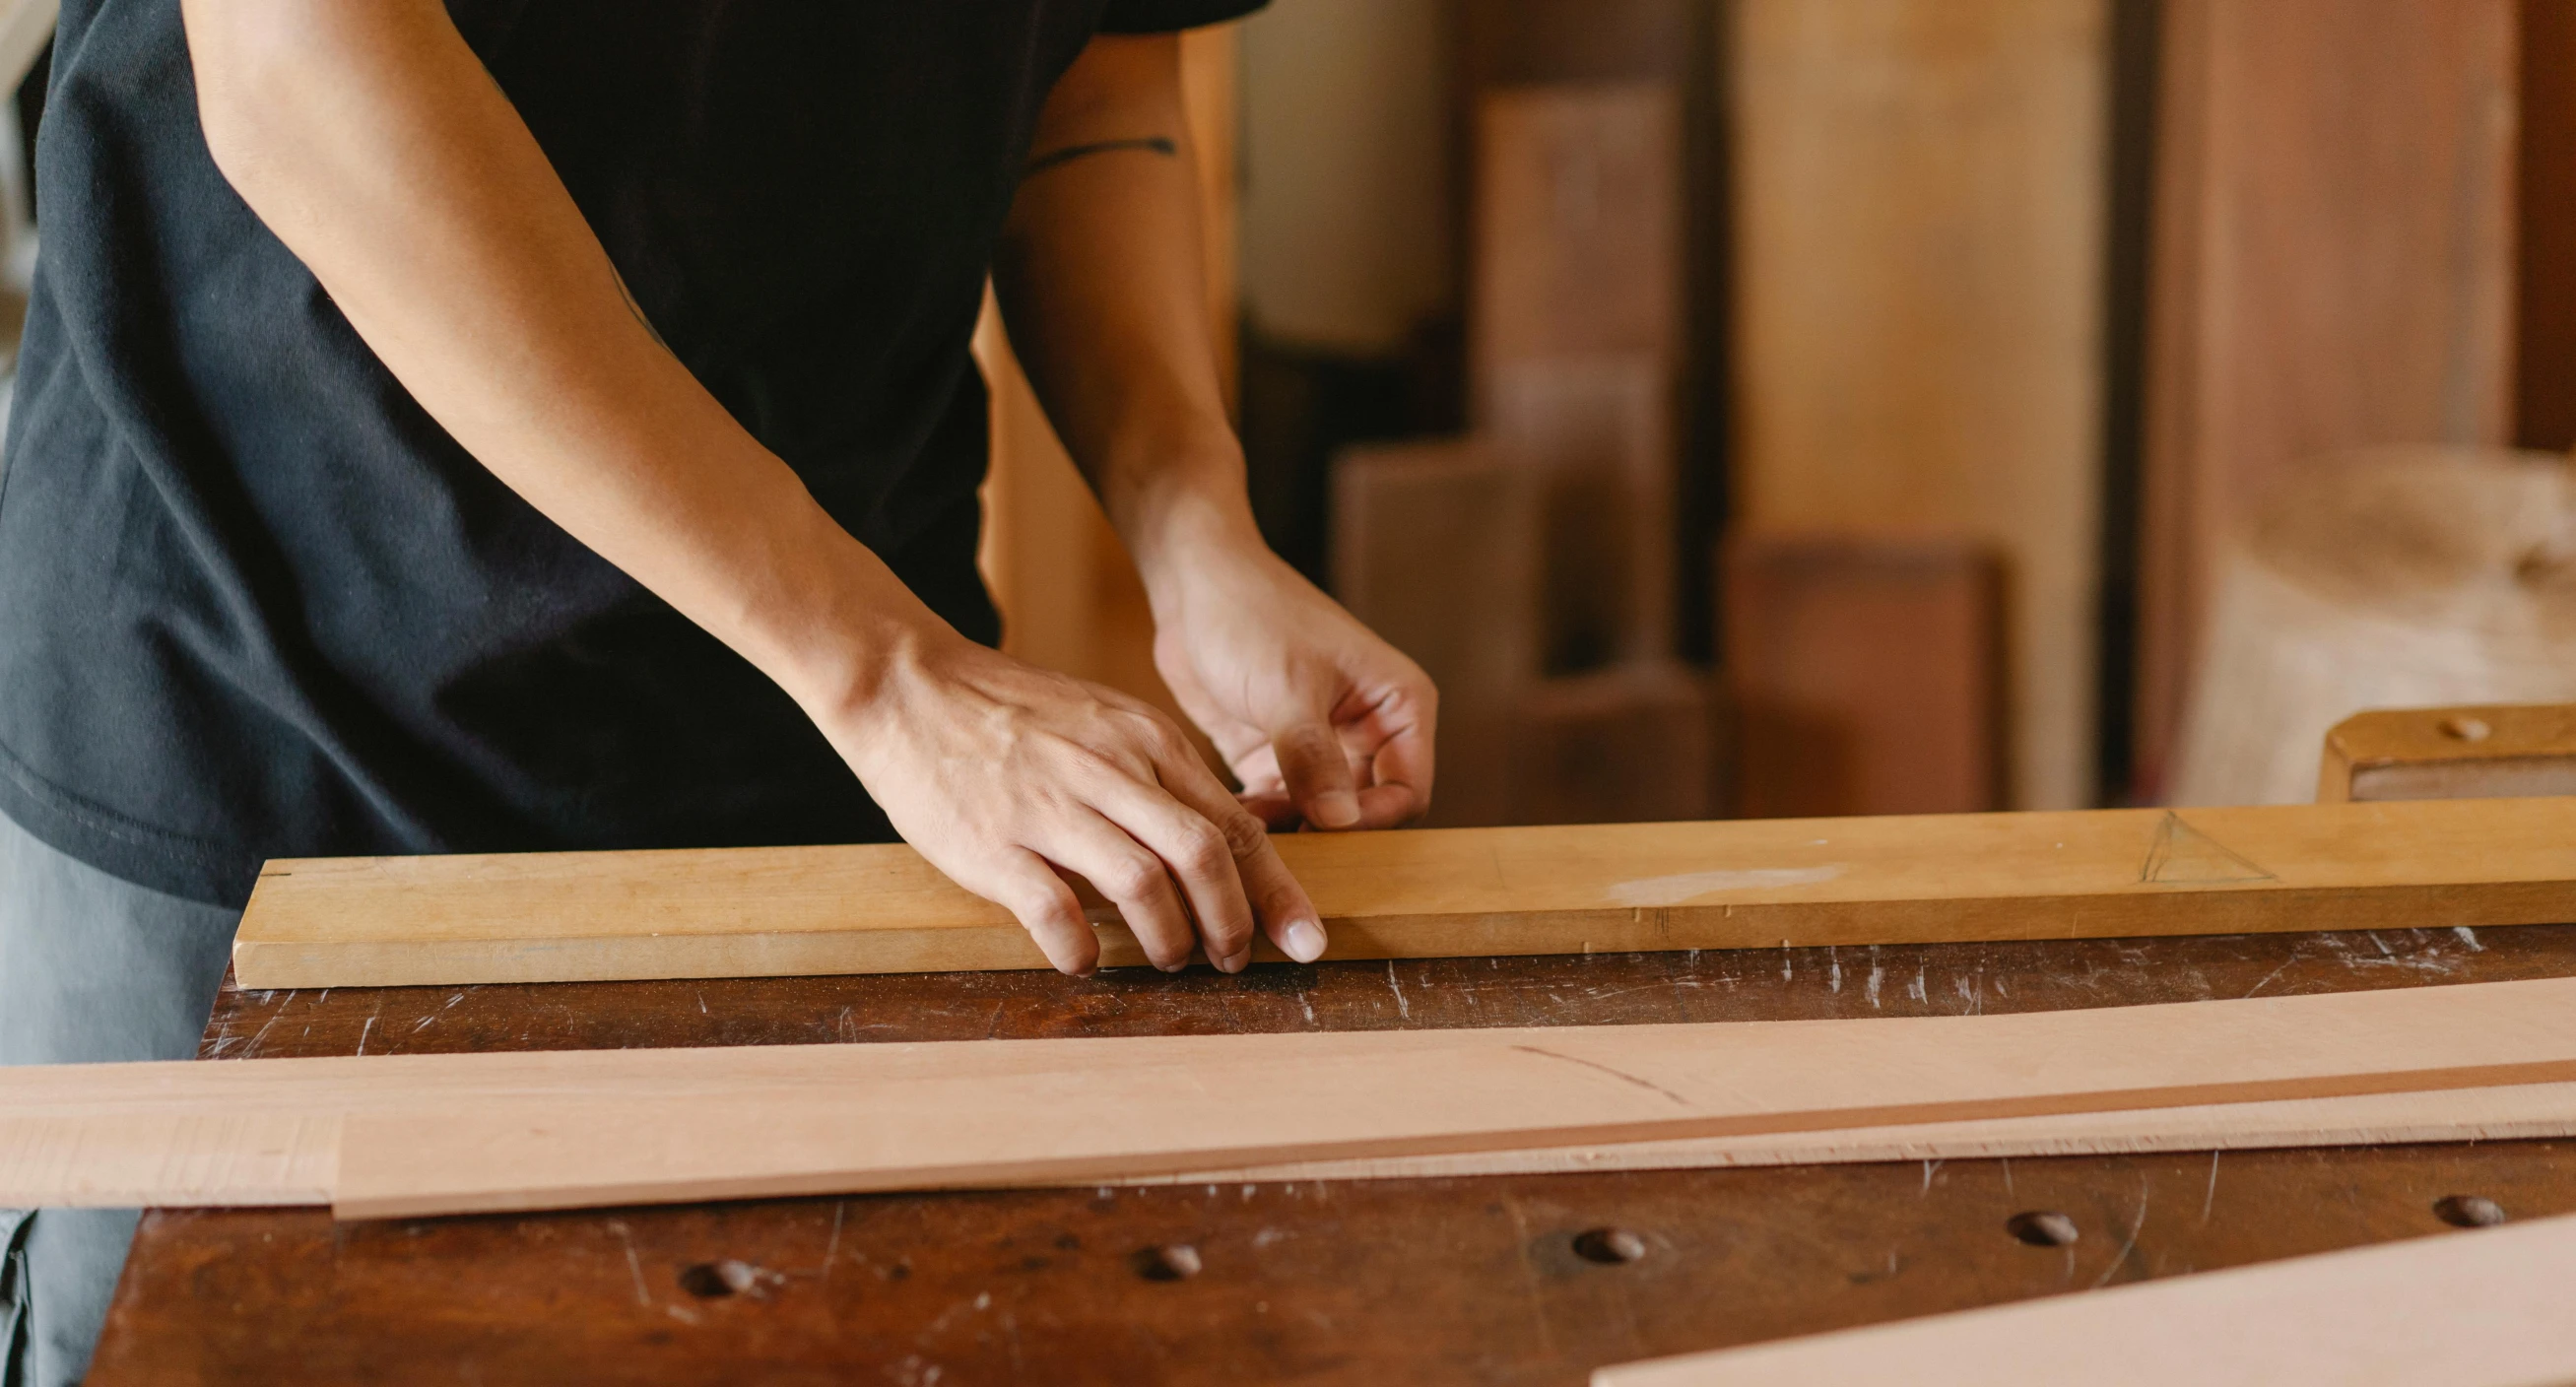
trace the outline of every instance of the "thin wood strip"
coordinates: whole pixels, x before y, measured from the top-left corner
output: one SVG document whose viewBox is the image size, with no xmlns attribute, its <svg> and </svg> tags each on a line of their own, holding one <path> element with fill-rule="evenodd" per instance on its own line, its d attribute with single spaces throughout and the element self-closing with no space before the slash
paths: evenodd
<svg viewBox="0 0 2576 1387">
<path fill-rule="evenodd" d="M 1745 1167 L 2436 1143 L 2576 1137 L 2576 1084 L 2531 1084 L 1904 1125 L 1805 1132 L 1258 1166 L 1112 1180 L 1121 1185 L 1191 1185 Z"/>
<path fill-rule="evenodd" d="M 2576 1060 L 2576 979 L 1997 1017 L 1644 1026 L 406 1056 L 0 1069 L 0 1204 L 304 1204 L 329 1194 L 341 1121 L 517 1126 L 581 1111 L 711 1133 L 760 1132 L 764 1150 L 796 1135 L 775 1118 L 824 1107 L 898 1130 L 934 1102 L 957 1104 L 1006 1085 L 1039 1092 L 987 1111 L 1015 1130 L 982 1156 L 1046 1141 L 1052 1110 L 1083 1103 L 1132 1128 L 1155 1169 L 971 1170 L 976 1151 L 942 1183 L 1168 1183 L 1923 1158 L 2561 1135 L 2576 1127 L 2576 1083 L 2560 1081 L 2437 1093 L 2400 1088 L 2550 1074 Z M 1317 1152 L 1352 1137 L 1342 1109 L 1375 1101 L 1413 1109 L 1407 1085 L 1449 1086 L 1453 1072 L 1489 1084 L 1463 1127 L 1455 1104 L 1381 1126 L 1413 1150 L 1328 1160 Z M 1320 1121 L 1295 1160 L 1208 1156 L 1246 1133 L 1239 1108 L 1279 1111 L 1293 1136 L 1300 1104 Z M 680 1155 L 700 1169 L 762 1162 L 720 1144 Z M 1996 1119 L 1959 1114 L 2033 1098 L 2068 1111 Z M 2285 1080 L 2302 1089 L 2391 1088 L 2380 1095 L 2266 1099 Z M 853 1148 L 827 1134 L 788 1161 L 844 1162 Z M 491 1173 L 494 1156 L 468 1137 L 462 1161 Z M 1496 1054 L 1527 1061 L 1523 1070 L 1494 1074 Z M 2210 1089 L 2254 1100 L 2211 1107 Z M 1545 1136 L 1592 1119 L 1588 1135 Z M 610 1175 L 632 1151 L 605 1153 Z M 1890 1128 L 1888 1112 L 1920 1121 Z"/>
<path fill-rule="evenodd" d="M 1425 957 L 2344 929 L 2440 924 L 2479 927 L 2576 919 L 2576 798 L 2458 801 L 1475 829 L 1280 837 L 1277 844 L 1326 917 L 1335 958 Z M 453 984 L 1041 967 L 1044 959 L 1006 912 L 955 887 L 906 846 L 873 846 L 272 861 L 260 877 L 235 948 L 237 980 L 256 988 Z M 1108 965 L 1142 964 L 1134 940 L 1106 909 L 1096 912 Z"/>
<path fill-rule="evenodd" d="M 2265 1387 L 2365 1383 L 2378 1387 L 2515 1387 L 2576 1380 L 2576 1317 L 2567 1314 L 2566 1287 L 2576 1275 L 2576 1215 L 2518 1226 L 2444 1235 L 1704 1354 L 1600 1369 L 1591 1387 L 1800 1387 L 1820 1383 L 1902 1382 L 1918 1387 L 2010 1387 L 2084 1383 L 2091 1387 Z"/>
<path fill-rule="evenodd" d="M 2576 978 L 2459 987 L 1984 1017 L 1191 1038 L 1187 1058 L 1162 1062 L 1153 1041 L 985 1042 L 976 1049 L 1057 1047 L 972 1074 L 889 1071 L 870 1046 L 810 1050 L 813 1082 L 691 1103 L 680 1121 L 668 1101 L 587 1102 L 434 1114 L 355 1114 L 345 1126 L 335 1208 L 346 1217 L 372 1217 L 899 1189 L 1059 1183 L 1236 1166 L 1934 1122 L 2576 1079 Z"/>
<path fill-rule="evenodd" d="M 1061 1182 L 1072 1185 L 1180 1186 L 1979 1159 L 2404 1144 L 2576 1137 L 2576 1083 L 2545 1083 L 1858 1128 L 1826 1133 L 1801 1132 L 1276 1164 Z M 328 1205 L 337 1176 L 341 1117 L 263 1113 L 232 1117 L 189 1115 L 131 1118 L 29 1116 L 0 1124 L 0 1205 L 43 1202 L 58 1207 L 224 1207 Z"/>
</svg>

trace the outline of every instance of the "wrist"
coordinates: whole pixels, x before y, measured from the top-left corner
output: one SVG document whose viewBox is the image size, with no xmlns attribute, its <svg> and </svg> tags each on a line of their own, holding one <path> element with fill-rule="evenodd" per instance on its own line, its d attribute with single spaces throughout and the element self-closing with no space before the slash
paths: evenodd
<svg viewBox="0 0 2576 1387">
<path fill-rule="evenodd" d="M 1112 519 L 1139 572 L 1153 607 L 1160 614 L 1195 575 L 1202 575 L 1213 565 L 1268 553 L 1251 511 L 1240 454 L 1230 445 L 1221 455 L 1170 456 L 1150 471 L 1146 482 L 1124 488 L 1111 509 Z"/>
<path fill-rule="evenodd" d="M 749 635 L 736 645 L 813 719 L 825 725 L 859 715 L 882 702 L 904 671 L 921 668 L 936 647 L 965 639 L 920 601 L 879 558 L 817 508 L 815 532 L 787 551 L 791 561 L 777 565 L 767 600 L 756 602 L 744 619 Z"/>
</svg>

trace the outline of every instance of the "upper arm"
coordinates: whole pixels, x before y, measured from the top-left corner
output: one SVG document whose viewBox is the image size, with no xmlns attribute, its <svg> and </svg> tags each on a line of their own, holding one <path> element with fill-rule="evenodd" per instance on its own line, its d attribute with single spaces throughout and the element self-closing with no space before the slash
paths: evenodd
<svg viewBox="0 0 2576 1387">
<path fill-rule="evenodd" d="M 1178 142 L 1185 138 L 1180 81 L 1180 41 L 1176 34 L 1125 35 L 1107 34 L 1095 36 L 1054 86 L 1040 116 L 1032 153 L 1036 158 L 1071 144 L 1100 140 L 1161 137 Z"/>
</svg>

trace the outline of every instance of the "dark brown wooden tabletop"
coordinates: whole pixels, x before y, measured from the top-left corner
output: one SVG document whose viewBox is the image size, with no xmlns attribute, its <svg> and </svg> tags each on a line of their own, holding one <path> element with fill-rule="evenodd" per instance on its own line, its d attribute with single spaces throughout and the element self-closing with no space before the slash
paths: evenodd
<svg viewBox="0 0 2576 1387">
<path fill-rule="evenodd" d="M 158 1211 L 145 1217 L 91 1379 L 100 1384 L 519 1383 L 1580 1383 L 1592 1367 L 2439 1232 L 2484 1199 L 2512 1217 L 2576 1211 L 2576 1140 L 2376 1148 L 1754 1169 L 848 1197 L 340 1225 L 322 1211 Z M 2245 937 L 1266 966 L 1240 978 L 1124 972 L 1080 982 L 1041 972 L 224 994 L 205 1038 L 206 1058 L 545 1049 L 1923 1015 L 2081 1007 L 2576 975 L 2576 925 L 2457 931 L 2422 930 Z M 2063 1214 L 2074 1241 L 2035 1240 L 2025 1213 Z"/>
</svg>

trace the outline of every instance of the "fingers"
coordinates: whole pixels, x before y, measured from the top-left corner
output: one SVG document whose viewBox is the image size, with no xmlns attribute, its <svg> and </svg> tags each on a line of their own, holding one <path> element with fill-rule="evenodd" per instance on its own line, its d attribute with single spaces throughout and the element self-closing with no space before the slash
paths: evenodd
<svg viewBox="0 0 2576 1387">
<path fill-rule="evenodd" d="M 1319 720 L 1294 725 L 1276 734 L 1271 740 L 1288 798 L 1308 823 L 1323 829 L 1346 829 L 1359 826 L 1363 811 L 1340 740 L 1329 723 Z"/>
<path fill-rule="evenodd" d="M 1398 827 L 1420 818 L 1429 809 L 1434 770 L 1434 732 L 1431 715 L 1427 712 L 1397 729 L 1378 749 L 1372 761 L 1372 785 L 1360 791 L 1361 827 L 1373 829 Z"/>
<path fill-rule="evenodd" d="M 1272 845 L 1264 821 L 1237 801 L 1183 742 L 1176 755 L 1158 759 L 1157 768 L 1175 799 L 1220 834 L 1228 852 L 1227 873 L 1235 898 L 1248 900 L 1250 913 L 1239 959 L 1231 963 L 1219 960 L 1222 971 L 1235 972 L 1250 962 L 1249 924 L 1253 919 L 1283 953 L 1299 963 L 1314 962 L 1328 944 L 1319 913 Z M 1202 933 L 1213 939 L 1205 912 L 1201 913 Z M 1210 958 L 1219 957 L 1211 943 Z"/>
<path fill-rule="evenodd" d="M 1185 968 L 1196 946 L 1196 934 L 1164 860 L 1111 820 L 1087 808 L 1070 813 L 1056 822 L 1040 850 L 1047 859 L 1082 877 L 1117 907 L 1150 961 L 1165 972 Z"/>
<path fill-rule="evenodd" d="M 1109 821 L 1157 858 L 1171 880 L 1177 881 L 1209 960 L 1222 972 L 1238 972 L 1249 963 L 1256 916 L 1238 869 L 1239 834 L 1245 829 L 1266 848 L 1268 840 L 1260 824 L 1227 799 L 1224 805 L 1225 828 L 1196 807 L 1167 792 L 1164 786 L 1128 782 L 1102 796 L 1099 808 Z"/>
<path fill-rule="evenodd" d="M 1069 976 L 1087 977 L 1096 971 L 1099 952 L 1097 937 L 1071 888 L 1037 855 L 1024 849 L 1011 849 L 995 864 L 995 874 L 979 892 L 1012 912 L 1056 969 Z"/>
</svg>

